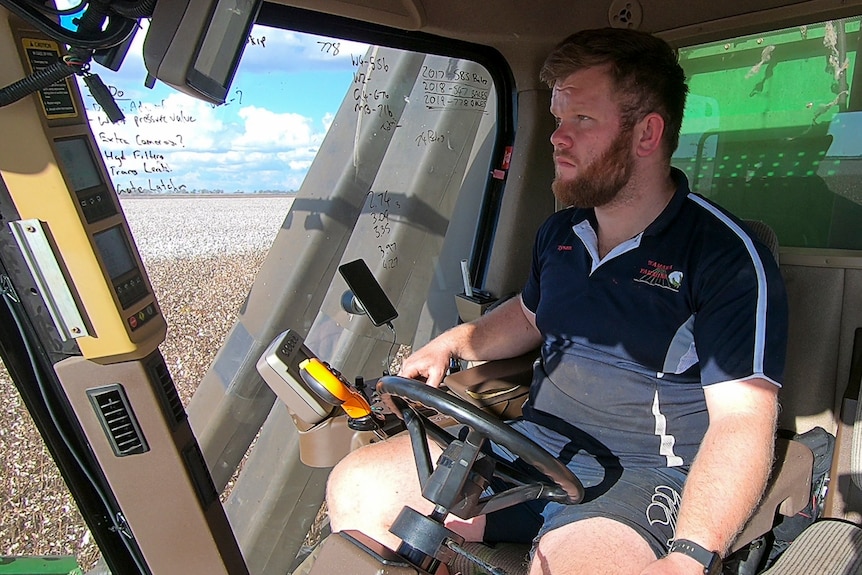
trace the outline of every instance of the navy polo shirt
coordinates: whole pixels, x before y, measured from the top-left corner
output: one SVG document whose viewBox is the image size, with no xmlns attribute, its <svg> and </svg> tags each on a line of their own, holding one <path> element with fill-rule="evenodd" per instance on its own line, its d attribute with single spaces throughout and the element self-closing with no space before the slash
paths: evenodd
<svg viewBox="0 0 862 575">
<path fill-rule="evenodd" d="M 690 192 L 684 174 L 673 169 L 678 188 L 667 207 L 641 234 L 613 249 L 604 259 L 599 260 L 593 210 L 569 208 L 555 213 L 539 229 L 534 249 L 531 275 L 521 295 L 525 306 L 536 315 L 536 324 L 544 338 L 541 366 L 537 364 L 524 418 L 556 432 L 546 447 L 555 454 L 586 452 L 604 463 L 626 467 L 689 467 L 710 423 L 702 387 L 722 382 L 759 377 L 781 385 L 786 351 L 787 319 L 786 296 L 778 267 L 770 251 L 746 231 L 743 223 L 709 201 Z"/>
</svg>

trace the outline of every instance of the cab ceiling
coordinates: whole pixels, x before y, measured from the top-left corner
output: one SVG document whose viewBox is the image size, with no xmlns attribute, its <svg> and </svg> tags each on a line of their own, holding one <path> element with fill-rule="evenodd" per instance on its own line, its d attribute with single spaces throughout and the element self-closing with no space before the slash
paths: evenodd
<svg viewBox="0 0 862 575">
<path fill-rule="evenodd" d="M 862 0 L 610 0 L 276 0 L 280 3 L 404 30 L 416 31 L 493 47 L 504 55 L 520 84 L 533 77 L 542 60 L 555 43 L 578 29 L 612 26 L 628 26 L 659 34 L 673 44 L 680 46 L 853 15 L 862 14 Z"/>
</svg>

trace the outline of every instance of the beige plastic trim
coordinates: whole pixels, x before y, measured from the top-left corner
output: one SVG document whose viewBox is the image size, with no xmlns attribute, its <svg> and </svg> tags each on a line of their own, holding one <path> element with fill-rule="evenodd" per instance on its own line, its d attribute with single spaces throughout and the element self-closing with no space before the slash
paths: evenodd
<svg viewBox="0 0 862 575">
<path fill-rule="evenodd" d="M 307 9 L 371 22 L 405 30 L 419 30 L 425 26 L 426 21 L 424 8 L 420 0 L 358 0 L 352 1 L 330 0 L 288 0 L 285 4 Z"/>
<path fill-rule="evenodd" d="M 807 248 L 789 248 L 783 247 L 779 249 L 781 265 L 792 265 L 814 267 L 856 269 L 862 269 L 862 251 L 854 250 L 821 249 Z"/>
</svg>

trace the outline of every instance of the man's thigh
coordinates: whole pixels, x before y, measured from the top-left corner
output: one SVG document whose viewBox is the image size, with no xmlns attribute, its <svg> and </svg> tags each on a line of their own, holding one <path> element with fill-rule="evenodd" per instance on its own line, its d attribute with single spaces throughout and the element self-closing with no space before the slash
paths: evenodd
<svg viewBox="0 0 862 575">
<path fill-rule="evenodd" d="M 571 505 L 534 501 L 487 515 L 486 542 L 508 541 L 521 542 L 537 541 L 545 534 L 568 524 L 592 518 L 608 518 L 630 528 L 644 540 L 653 551 L 655 557 L 663 556 L 674 537 L 676 519 L 686 472 L 672 468 L 632 468 L 604 467 L 597 459 L 580 454 L 568 462 L 568 467 L 581 481 L 586 489 L 582 504 Z M 537 473 L 504 447 L 494 444 L 493 449 L 497 456 L 509 461 L 525 473 Z M 499 486 L 493 485 L 497 492 Z"/>
<path fill-rule="evenodd" d="M 598 575 L 636 575 L 652 562 L 656 560 L 656 555 L 648 543 L 637 531 L 622 523 L 608 518 L 594 517 L 567 524 L 547 532 L 541 538 L 534 552 L 530 568 L 530 575 L 580 575 L 587 573 Z"/>
<path fill-rule="evenodd" d="M 652 550 L 654 558 L 663 556 L 674 537 L 675 525 L 686 473 L 673 469 L 632 468 L 607 473 L 607 477 L 599 481 L 595 476 L 585 483 L 586 488 L 584 502 L 577 505 L 548 504 L 543 511 L 544 522 L 538 535 L 540 539 L 546 534 L 570 524 L 596 518 L 611 519 L 635 532 Z"/>
</svg>

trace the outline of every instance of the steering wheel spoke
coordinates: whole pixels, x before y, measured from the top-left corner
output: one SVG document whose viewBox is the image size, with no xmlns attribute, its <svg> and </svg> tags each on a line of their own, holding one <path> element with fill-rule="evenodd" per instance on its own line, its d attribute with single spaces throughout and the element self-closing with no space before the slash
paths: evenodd
<svg viewBox="0 0 862 575">
<path fill-rule="evenodd" d="M 480 502 L 481 514 L 486 514 L 501 510 L 511 506 L 533 500 L 546 499 L 558 502 L 565 502 L 567 495 L 563 490 L 558 487 L 540 483 L 533 483 L 513 487 L 502 492 L 495 494 Z"/>
<path fill-rule="evenodd" d="M 534 442 L 500 421 L 458 398 L 414 380 L 388 375 L 378 381 L 378 391 L 392 396 L 393 402 L 406 424 L 411 440 L 424 496 L 440 507 L 464 519 L 505 508 L 529 500 L 544 499 L 571 504 L 581 502 L 584 492 L 582 484 L 566 466 Z M 466 439 L 462 441 L 426 418 L 404 400 L 416 402 L 451 417 L 471 430 Z M 507 448 L 550 480 L 546 482 L 536 479 L 517 469 L 496 454 L 479 453 L 486 438 Z M 493 475 L 515 486 L 490 496 L 481 496 L 481 491 Z M 438 468 L 443 465 L 444 469 L 433 469 L 428 446 L 429 438 L 442 447 L 445 453 L 438 464 Z"/>
</svg>

